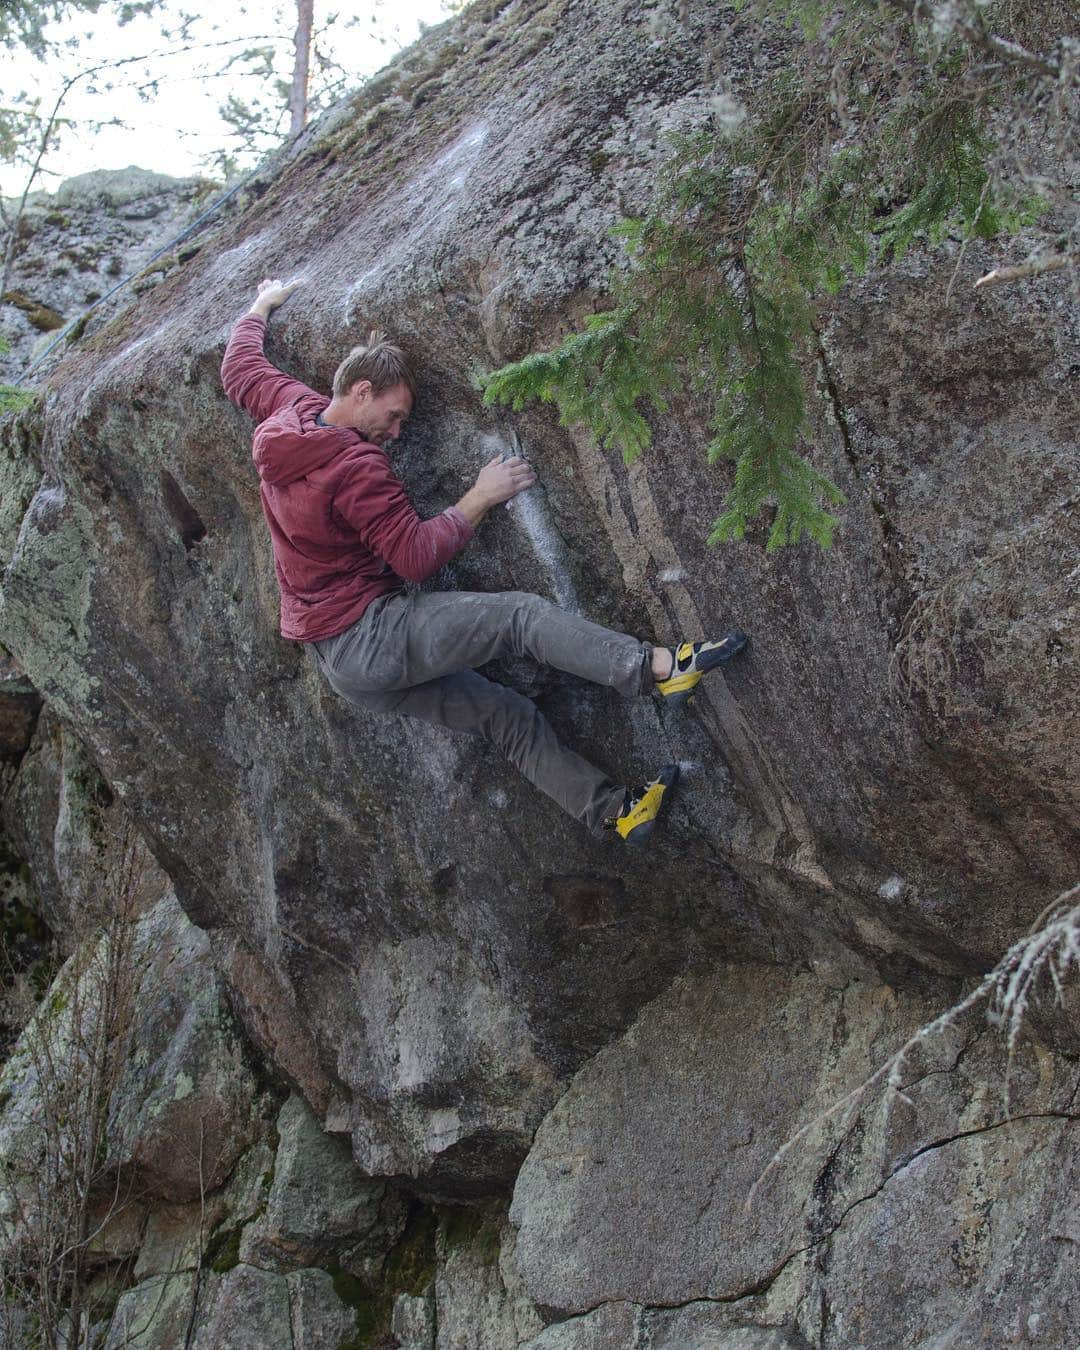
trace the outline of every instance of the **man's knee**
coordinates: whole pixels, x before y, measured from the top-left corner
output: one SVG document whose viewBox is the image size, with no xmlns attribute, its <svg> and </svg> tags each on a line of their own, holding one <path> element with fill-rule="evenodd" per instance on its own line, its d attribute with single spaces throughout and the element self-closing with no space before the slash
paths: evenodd
<svg viewBox="0 0 1080 1350">
<path fill-rule="evenodd" d="M 543 621 L 546 615 L 556 608 L 552 603 L 543 597 L 529 592 L 514 591 L 506 593 L 505 598 L 509 605 L 509 620 L 515 635 L 523 635 L 534 625 Z"/>
</svg>

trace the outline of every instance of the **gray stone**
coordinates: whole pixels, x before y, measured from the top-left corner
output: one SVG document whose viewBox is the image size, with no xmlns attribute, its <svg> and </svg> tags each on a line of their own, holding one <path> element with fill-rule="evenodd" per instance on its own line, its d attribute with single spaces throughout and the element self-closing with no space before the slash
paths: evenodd
<svg viewBox="0 0 1080 1350">
<path fill-rule="evenodd" d="M 331 1276 L 323 1270 L 301 1269 L 289 1273 L 285 1276 L 290 1308 L 291 1350 L 337 1350 L 356 1336 L 356 1314 L 337 1297 Z"/>
<path fill-rule="evenodd" d="M 799 1243 L 819 1162 L 812 1150 L 799 1150 L 795 1177 L 785 1171 L 748 1212 L 745 1207 L 750 1188 L 784 1140 L 854 1084 L 931 1011 L 880 989 L 854 987 L 843 995 L 814 978 L 749 966 L 728 968 L 716 977 L 686 978 L 645 1011 L 624 1037 L 585 1067 L 541 1127 L 516 1183 L 511 1219 L 520 1229 L 517 1258 L 530 1296 L 540 1305 L 571 1314 L 611 1300 L 675 1304 L 698 1298 L 735 1298 L 766 1282 Z"/>
<path fill-rule="evenodd" d="M 65 180 L 58 187 L 55 194 L 56 203 L 61 206 L 82 206 L 105 202 L 118 207 L 135 205 L 149 198 L 191 190 L 194 180 L 182 180 L 131 165 L 125 169 L 109 170 L 93 170 Z"/>
<path fill-rule="evenodd" d="M 236 1160 L 257 1133 L 257 1082 L 252 1062 L 232 1020 L 224 989 L 214 968 L 206 935 L 193 926 L 170 895 L 140 920 L 134 944 L 140 979 L 135 1008 L 136 1028 L 120 1082 L 112 1098 L 109 1123 L 110 1149 L 118 1164 L 135 1167 L 148 1191 L 166 1200 L 187 1201 L 222 1184 Z"/>
<path fill-rule="evenodd" d="M 218 1350 L 226 1345 L 231 1350 L 292 1350 L 294 1345 L 291 1329 L 289 1287 L 284 1276 L 241 1263 L 219 1277 L 210 1278 L 205 1285 L 205 1300 L 201 1295 L 192 1350 Z"/>
<path fill-rule="evenodd" d="M 232 1171 L 221 1195 L 221 1204 L 230 1226 L 242 1226 L 254 1221 L 265 1209 L 275 1169 L 276 1151 L 272 1133 L 267 1132 L 242 1154 Z"/>
<path fill-rule="evenodd" d="M 715 1304 L 697 1303 L 678 1310 L 650 1310 L 643 1319 L 645 1333 L 641 1348 L 651 1350 L 809 1350 L 809 1343 L 795 1331 L 781 1327 L 737 1325 L 738 1309 Z"/>
<path fill-rule="evenodd" d="M 610 1302 L 585 1315 L 554 1324 L 526 1343 L 526 1350 L 638 1350 L 642 1343 L 640 1338 L 642 1309 L 634 1304 L 625 1302 Z"/>
<path fill-rule="evenodd" d="M 124 867 L 122 841 L 131 830 L 129 821 L 87 749 L 74 732 L 60 721 L 53 709 L 46 707 L 37 719 L 31 739 L 0 806 L 0 826 L 10 845 L 28 864 L 34 906 L 67 955 L 85 935 L 95 932 L 114 906 Z M 128 907 L 137 911 L 160 898 L 169 887 L 166 878 L 135 834 L 131 871 L 138 878 L 139 902 Z"/>
<path fill-rule="evenodd" d="M 206 1238 L 218 1212 L 217 1206 L 212 1199 L 208 1206 L 197 1201 L 181 1204 L 157 1204 L 149 1212 L 134 1270 L 135 1278 L 139 1281 L 184 1271 L 194 1271 L 199 1265 Z"/>
<path fill-rule="evenodd" d="M 392 1333 L 400 1350 L 435 1350 L 435 1302 L 431 1296 L 418 1296 L 407 1294 L 399 1294 L 394 1301 L 391 1325 Z"/>
<path fill-rule="evenodd" d="M 354 1256 L 361 1248 L 384 1251 L 392 1246 L 404 1225 L 404 1207 L 395 1203 L 382 1182 L 368 1180 L 357 1167 L 345 1142 L 326 1134 L 303 1099 L 294 1093 L 283 1105 L 276 1122 L 279 1139 L 265 1211 L 244 1230 L 240 1248 L 240 1259 L 265 1268 L 290 1270 L 317 1264 L 349 1247 Z"/>
<path fill-rule="evenodd" d="M 24 378 L 30 391 L 39 387 L 47 369 L 61 359 L 70 342 L 126 308 L 136 294 L 130 285 L 108 295 L 123 277 L 139 274 L 154 253 L 170 243 L 199 212 L 199 203 L 214 187 L 204 180 L 175 178 L 132 167 L 122 170 L 95 170 L 64 181 L 54 193 L 32 193 L 23 212 L 9 282 L 9 303 L 0 305 L 11 350 L 0 354 L 0 379 Z M 182 263 L 174 250 L 159 260 L 157 275 Z M 81 329 L 41 332 L 42 324 L 74 326 L 81 317 L 85 320 Z M 19 210 L 19 202 L 4 200 L 10 218 Z"/>
<path fill-rule="evenodd" d="M 473 1224 L 461 1218 L 441 1227 L 437 1244 L 438 1264 L 435 1285 L 436 1350 L 492 1350 L 496 1347 L 513 1347 L 535 1335 L 543 1323 L 523 1291 L 514 1266 L 514 1236 L 503 1216 L 494 1213 Z"/>
<path fill-rule="evenodd" d="M 17 763 L 28 749 L 42 701 L 40 696 L 10 657 L 0 647 L 0 765 Z"/>
<path fill-rule="evenodd" d="M 964 1350 L 1021 1345 L 1068 1346 L 1080 1340 L 1080 1264 L 1070 1257 L 1080 1241 L 1080 1209 L 1076 1200 L 1080 1171 L 1075 1119 L 1019 1115 L 1010 1123 L 944 1141 L 897 1170 L 878 1194 L 854 1208 L 831 1240 L 827 1263 L 815 1284 L 828 1289 L 829 1337 L 837 1343 L 884 1350 L 903 1344 Z"/>
<path fill-rule="evenodd" d="M 35 910 L 49 927 L 64 936 L 71 928 L 71 913 L 64 900 L 52 848 L 58 809 L 62 771 L 63 730 L 57 718 L 46 707 L 37 718 L 32 737 L 0 806 L 0 825 L 11 849 L 27 863 L 29 894 Z"/>
<path fill-rule="evenodd" d="M 459 1189 L 463 1178 L 475 1191 L 509 1182 L 528 1147 L 534 1128 L 557 1090 L 553 1073 L 536 1055 L 523 1017 L 501 990 L 484 976 L 476 964 L 434 937 L 419 936 L 403 942 L 377 945 L 363 956 L 355 976 L 363 995 L 351 1022 L 343 1024 L 336 1067 L 339 1076 L 353 1088 L 361 1108 L 353 1111 L 352 1142 L 355 1159 L 371 1174 L 424 1175 L 433 1188 Z M 470 1143 L 482 1134 L 485 1144 L 480 1154 Z"/>
<path fill-rule="evenodd" d="M 195 1278 L 190 1272 L 156 1277 L 143 1281 L 121 1295 L 109 1325 L 104 1350 L 123 1350 L 126 1346 L 137 1350 L 172 1350 L 183 1344 L 192 1318 L 195 1293 Z"/>
<path fill-rule="evenodd" d="M 91 1202 L 89 1217 L 89 1231 L 91 1235 L 85 1247 L 87 1265 L 93 1266 L 121 1261 L 133 1256 L 140 1250 L 148 1217 L 148 1207 L 135 1199 L 114 1195 Z"/>
<path fill-rule="evenodd" d="M 64 966 L 0 1071 L 0 1163 L 9 1171 L 13 1187 L 0 1186 L 0 1220 L 13 1236 L 26 1236 L 46 1214 L 34 1180 L 46 1169 L 46 1120 L 85 1121 L 90 1105 L 86 1094 L 85 1049 L 100 1032 L 102 1009 L 108 1005 L 123 1024 L 110 1023 L 112 1043 L 124 1049 L 112 1068 L 116 1076 L 108 1101 L 105 1157 L 94 1184 L 102 1202 L 122 1210 L 135 1180 L 142 1196 L 187 1201 L 221 1185 L 258 1131 L 259 1092 L 253 1067 L 233 1025 L 209 958 L 205 935 L 192 926 L 169 893 L 133 925 L 128 956 L 110 967 L 107 938 L 78 949 Z"/>
<path fill-rule="evenodd" d="M 301 1269 L 283 1276 L 240 1263 L 222 1275 L 203 1271 L 197 1280 L 193 1272 L 179 1272 L 143 1280 L 121 1296 L 108 1329 L 105 1350 L 119 1350 L 126 1344 L 145 1350 L 173 1350 L 187 1343 L 189 1325 L 194 1333 L 191 1343 L 197 1350 L 334 1350 L 356 1335 L 355 1313 L 338 1299 L 331 1276 L 323 1270 Z"/>
<path fill-rule="evenodd" d="M 912 1328 L 903 1344 L 925 1344 L 935 1324 L 965 1328 L 959 1344 L 1009 1343 L 1016 1320 L 1035 1314 L 1074 1333 L 1075 1274 L 1057 1261 L 1057 1242 L 1067 1241 L 1076 1217 L 1068 1200 L 1080 1157 L 1067 1126 L 1080 1081 L 1080 1067 L 1030 1039 L 1009 1064 L 1002 1038 L 972 1013 L 913 1043 L 903 1065 L 901 1094 L 889 1089 L 874 1071 L 928 1019 L 927 1001 L 877 986 L 830 988 L 812 977 L 753 967 L 728 968 L 710 977 L 683 980 L 644 1012 L 625 1037 L 584 1068 L 544 1123 L 517 1182 L 510 1218 L 520 1227 L 517 1258 L 529 1295 L 538 1305 L 566 1315 L 616 1301 L 672 1306 L 698 1300 L 725 1300 L 707 1315 L 725 1335 L 753 1322 L 816 1344 L 826 1332 L 809 1310 L 827 1307 L 830 1331 L 847 1317 L 844 1344 L 896 1344 L 896 1327 Z M 678 1326 L 670 1322 L 654 1334 L 678 1344 Z M 1057 1290 L 1036 1308 L 1030 1289 Z M 1008 1264 L 1030 1276 L 1010 1283 Z M 848 1109 L 828 1113 L 854 1090 Z M 810 1265 L 798 1258 L 817 1249 Z"/>
<path fill-rule="evenodd" d="M 508 1222 L 501 1227 L 498 1262 L 500 1277 L 507 1296 L 518 1341 L 523 1342 L 538 1333 L 543 1328 L 543 1320 L 527 1293 L 517 1261 L 517 1230 Z"/>
</svg>

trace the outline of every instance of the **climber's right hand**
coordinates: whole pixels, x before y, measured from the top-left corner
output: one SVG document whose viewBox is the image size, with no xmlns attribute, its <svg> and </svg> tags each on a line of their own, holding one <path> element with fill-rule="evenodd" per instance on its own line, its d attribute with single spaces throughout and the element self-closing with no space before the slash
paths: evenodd
<svg viewBox="0 0 1080 1350">
<path fill-rule="evenodd" d="M 481 468 L 476 481 L 475 490 L 485 501 L 489 507 L 509 500 L 536 484 L 536 476 L 530 464 L 520 456 L 505 458 L 498 456 Z"/>
</svg>

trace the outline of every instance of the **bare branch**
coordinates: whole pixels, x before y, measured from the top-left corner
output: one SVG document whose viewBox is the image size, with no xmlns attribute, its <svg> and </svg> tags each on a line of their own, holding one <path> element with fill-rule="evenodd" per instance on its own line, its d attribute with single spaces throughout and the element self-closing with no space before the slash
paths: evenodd
<svg viewBox="0 0 1080 1350">
<path fill-rule="evenodd" d="M 986 54 L 1008 64 L 1022 66 L 1055 80 L 1061 78 L 1063 67 L 1062 62 L 1054 57 L 1029 51 L 1018 43 L 996 36 L 984 27 L 980 17 L 965 13 L 958 7 L 949 14 L 953 30 Z M 888 7 L 907 15 L 910 19 L 932 22 L 936 15 L 927 0 L 884 0 Z"/>
<path fill-rule="evenodd" d="M 1058 895 L 1037 918 L 1024 937 L 1015 942 L 991 971 L 961 1000 L 917 1031 L 866 1079 L 799 1128 L 775 1152 L 748 1192 L 744 1209 L 749 1213 L 763 1185 L 774 1175 L 797 1144 L 840 1112 L 845 1112 L 843 1129 L 874 1086 L 885 1080 L 885 1104 L 894 1095 L 906 1100 L 901 1081 L 904 1067 L 917 1048 L 924 1048 L 946 1029 L 956 1026 L 963 1016 L 982 1003 L 986 1008 L 987 1020 L 1004 1031 L 1010 1065 L 1017 1038 L 1039 980 L 1048 975 L 1059 999 L 1065 979 L 1080 972 L 1080 885 Z M 1008 1066 L 1005 1079 L 1006 1115 L 1008 1119 Z"/>
<path fill-rule="evenodd" d="M 975 289 L 1009 283 L 1026 278 L 1060 270 L 1078 261 L 1078 255 L 1065 253 L 1036 253 L 1020 264 L 995 269 L 973 282 Z"/>
</svg>

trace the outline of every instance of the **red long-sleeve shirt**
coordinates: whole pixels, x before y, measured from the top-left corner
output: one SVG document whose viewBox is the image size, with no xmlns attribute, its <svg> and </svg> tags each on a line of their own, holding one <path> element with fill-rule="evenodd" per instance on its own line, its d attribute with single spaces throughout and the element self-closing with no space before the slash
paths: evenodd
<svg viewBox="0 0 1080 1350">
<path fill-rule="evenodd" d="M 455 506 L 426 521 L 417 516 L 385 452 L 350 428 L 319 425 L 315 420 L 331 401 L 276 369 L 264 356 L 265 318 L 250 314 L 235 324 L 220 369 L 226 395 L 259 422 L 253 437 L 253 457 L 261 479 L 261 504 L 270 530 L 281 601 L 281 635 L 302 642 L 332 636 L 350 626 L 376 597 L 401 588 L 401 578 L 421 582 L 438 570 L 472 538 L 474 528 Z"/>
</svg>

